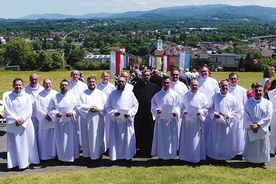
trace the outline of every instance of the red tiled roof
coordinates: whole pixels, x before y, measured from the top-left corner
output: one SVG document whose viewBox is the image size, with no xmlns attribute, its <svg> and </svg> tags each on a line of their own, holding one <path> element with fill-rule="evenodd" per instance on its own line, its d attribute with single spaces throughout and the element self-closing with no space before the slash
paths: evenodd
<svg viewBox="0 0 276 184">
<path fill-rule="evenodd" d="M 157 56 L 163 56 L 164 52 L 163 50 L 159 50 L 155 52 L 154 55 Z"/>
</svg>

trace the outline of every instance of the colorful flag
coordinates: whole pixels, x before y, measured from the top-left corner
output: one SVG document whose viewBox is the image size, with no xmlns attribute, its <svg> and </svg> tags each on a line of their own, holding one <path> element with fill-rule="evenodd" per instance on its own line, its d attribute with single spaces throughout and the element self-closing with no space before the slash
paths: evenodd
<svg viewBox="0 0 276 184">
<path fill-rule="evenodd" d="M 170 56 L 163 56 L 163 72 L 169 72 L 170 70 Z"/>
</svg>

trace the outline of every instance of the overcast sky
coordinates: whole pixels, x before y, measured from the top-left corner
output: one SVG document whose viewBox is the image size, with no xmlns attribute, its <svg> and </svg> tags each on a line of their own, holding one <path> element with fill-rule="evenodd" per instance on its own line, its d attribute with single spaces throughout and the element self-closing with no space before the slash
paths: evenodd
<svg viewBox="0 0 276 184">
<path fill-rule="evenodd" d="M 32 14 L 56 13 L 74 15 L 83 15 L 89 13 L 100 13 L 104 12 L 111 13 L 119 13 L 129 11 L 137 11 L 150 10 L 162 7 L 181 6 L 194 5 L 217 4 L 222 4 L 221 0 L 195 0 L 191 1 L 183 0 L 1 0 L 0 18 L 20 18 Z M 249 5 L 258 5 L 266 7 L 272 7 L 276 8 L 276 0 L 232 0 L 227 2 L 223 2 L 223 4 L 227 4 L 236 6 Z"/>
</svg>

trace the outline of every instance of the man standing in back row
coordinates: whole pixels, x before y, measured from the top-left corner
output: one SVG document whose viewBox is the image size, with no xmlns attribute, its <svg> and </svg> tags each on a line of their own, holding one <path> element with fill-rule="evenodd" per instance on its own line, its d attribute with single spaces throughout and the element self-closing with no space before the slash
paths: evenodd
<svg viewBox="0 0 276 184">
<path fill-rule="evenodd" d="M 81 93 L 82 92 L 87 89 L 87 85 L 83 82 L 79 80 L 80 76 L 80 72 L 77 70 L 72 70 L 70 76 L 72 80 L 69 83 L 69 92 L 74 95 L 78 100 Z M 77 124 L 75 125 L 77 129 L 77 131 L 79 138 L 80 150 L 82 145 L 81 135 L 80 122 L 80 118 L 77 114 L 76 116 Z"/>
<path fill-rule="evenodd" d="M 37 94 L 41 92 L 44 88 L 39 84 L 39 76 L 36 74 L 34 73 L 30 75 L 29 80 L 30 81 L 29 85 L 24 88 L 24 91 L 31 96 L 32 104 L 32 117 L 31 117 L 34 127 L 35 132 L 35 136 L 37 144 L 39 143 L 38 140 L 39 128 L 39 124 L 38 120 L 36 116 L 36 104 L 35 102 Z"/>
<path fill-rule="evenodd" d="M 240 160 L 242 160 L 243 151 L 244 151 L 245 136 L 245 132 L 243 124 L 243 118 L 244 112 L 243 114 L 244 108 L 244 104 L 246 103 L 247 99 L 247 97 L 246 90 L 242 87 L 238 85 L 238 75 L 235 73 L 230 73 L 229 76 L 229 90 L 228 88 L 229 93 L 233 95 L 236 98 L 240 108 L 241 112 L 240 114 L 239 112 L 239 116 L 235 117 L 237 118 L 236 124 L 235 122 L 234 127 L 236 136 L 234 136 L 234 137 L 236 144 L 236 155 L 235 159 Z"/>
<path fill-rule="evenodd" d="M 142 72 L 142 79 L 138 79 L 136 85 L 134 85 L 133 93 L 134 93 L 139 103 L 139 106 L 137 114 L 135 116 L 134 125 L 135 129 L 137 154 L 139 156 L 147 157 L 151 157 L 152 138 L 153 138 L 154 123 L 151 111 L 151 100 L 154 95 L 155 94 L 159 91 L 159 87 L 153 83 L 149 82 L 150 80 L 150 76 L 151 74 L 149 70 L 147 70 Z"/>
</svg>

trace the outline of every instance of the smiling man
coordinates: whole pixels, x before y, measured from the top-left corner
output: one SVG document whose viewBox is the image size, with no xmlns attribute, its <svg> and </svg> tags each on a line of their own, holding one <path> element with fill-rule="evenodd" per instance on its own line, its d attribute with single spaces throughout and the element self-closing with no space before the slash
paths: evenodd
<svg viewBox="0 0 276 184">
<path fill-rule="evenodd" d="M 34 128 L 33 124 L 31 120 L 32 110 L 32 101 L 30 96 L 23 91 L 24 84 L 22 79 L 16 78 L 13 82 L 13 86 L 14 90 L 10 93 L 5 95 L 4 102 L 4 111 L 6 116 L 6 120 L 7 126 L 6 125 L 7 139 L 7 164 L 8 170 L 17 166 L 21 169 L 25 169 L 31 164 L 39 164 L 39 159 L 38 152 L 36 144 Z"/>
<path fill-rule="evenodd" d="M 83 157 L 88 158 L 95 160 L 101 158 L 101 155 L 105 152 L 104 135 L 104 106 L 106 102 L 106 96 L 103 92 L 96 88 L 96 78 L 93 76 L 89 76 L 87 79 L 87 83 L 88 89 L 84 91 L 80 94 L 80 98 L 81 104 L 77 108 L 81 116 L 81 124 Z"/>
<path fill-rule="evenodd" d="M 211 110 L 213 115 L 212 121 L 210 127 L 210 131 L 208 135 L 206 144 L 207 150 L 207 155 L 216 161 L 223 161 L 231 159 L 236 155 L 235 152 L 236 147 L 235 144 L 236 144 L 234 136 L 236 135 L 235 132 L 234 125 L 236 122 L 235 117 L 239 115 L 240 111 L 239 105 L 235 97 L 228 93 L 228 89 L 229 85 L 226 80 L 222 80 L 219 85 L 220 87 L 220 92 L 215 94 L 213 97 L 213 102 L 211 106 Z"/>
<path fill-rule="evenodd" d="M 273 107 L 271 102 L 263 97 L 263 87 L 259 84 L 254 87 L 254 91 L 255 97 L 250 99 L 246 102 L 244 110 L 245 116 L 244 122 L 246 131 L 244 154 L 245 160 L 251 163 L 261 164 L 259 165 L 266 170 L 267 167 L 266 162 L 269 162 L 270 158 L 269 143 L 269 131 L 268 127 L 269 127 L 271 122 L 273 111 Z"/>
</svg>

